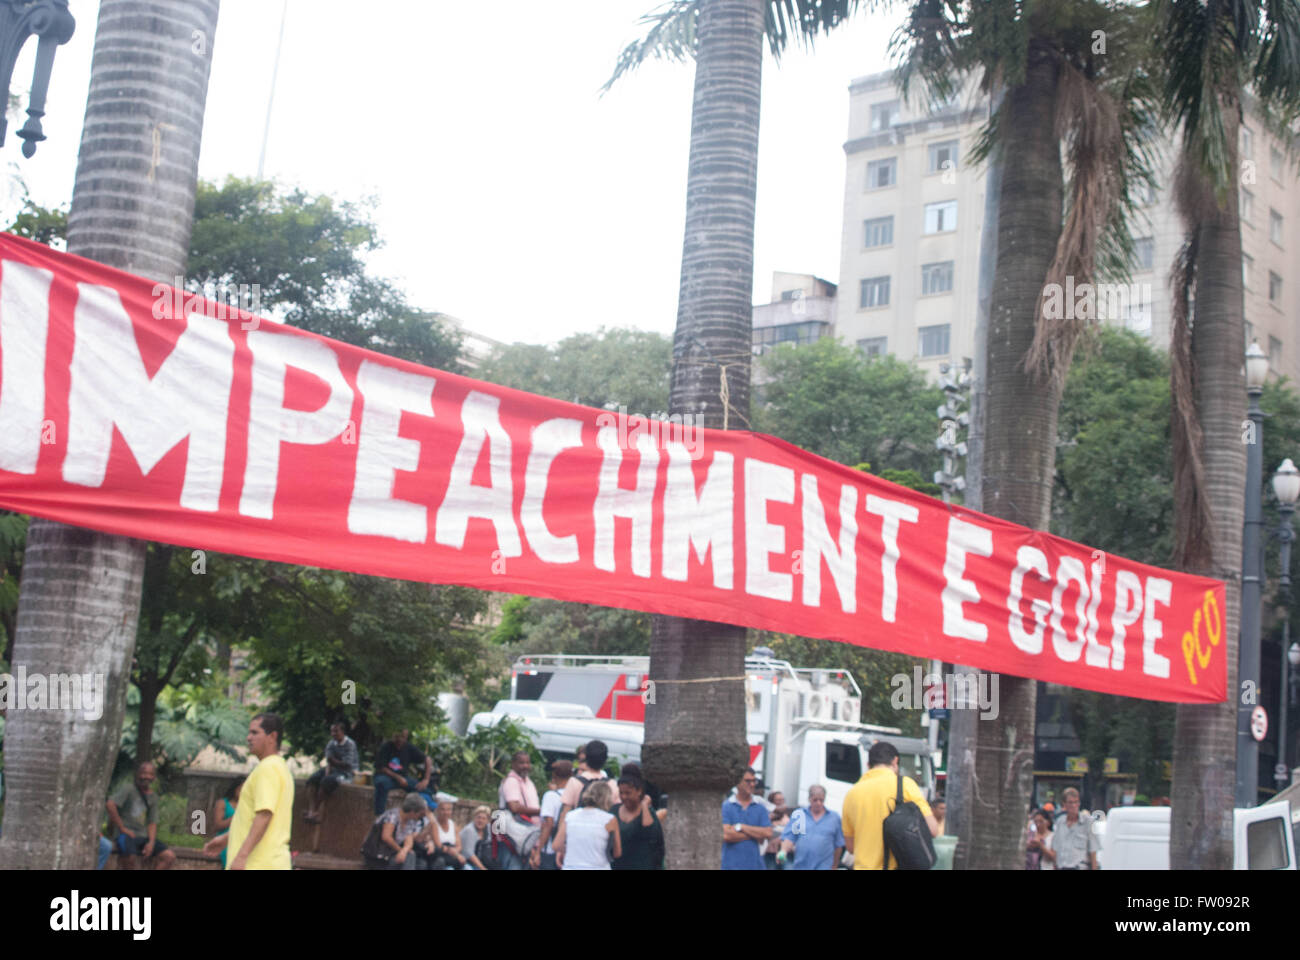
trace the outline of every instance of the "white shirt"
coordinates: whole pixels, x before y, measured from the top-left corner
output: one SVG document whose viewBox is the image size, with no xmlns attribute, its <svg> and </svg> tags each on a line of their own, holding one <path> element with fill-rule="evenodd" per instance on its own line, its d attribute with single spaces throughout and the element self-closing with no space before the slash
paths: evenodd
<svg viewBox="0 0 1300 960">
<path fill-rule="evenodd" d="M 566 832 L 563 870 L 610 870 L 611 866 L 607 851 L 609 835 L 606 825 L 613 819 L 613 815 L 593 806 L 588 806 L 569 811 L 565 816 Z"/>
<path fill-rule="evenodd" d="M 550 817 L 553 822 L 551 833 L 543 853 L 554 854 L 553 844 L 554 838 L 559 828 L 560 814 L 562 810 L 562 793 L 557 790 L 548 790 L 541 799 L 540 816 L 544 819 Z"/>
<path fill-rule="evenodd" d="M 439 847 L 444 843 L 455 845 L 457 834 L 454 821 L 449 820 L 447 829 L 445 831 L 435 817 L 433 823 L 436 834 L 436 841 Z"/>
<path fill-rule="evenodd" d="M 1040 855 L 1039 866 L 1039 870 L 1056 870 L 1054 862 L 1045 855 Z M 1048 850 L 1052 850 L 1052 834 L 1050 831 L 1045 835 L 1039 838 L 1036 833 L 1034 838 L 1040 840 L 1042 849 Z"/>
</svg>

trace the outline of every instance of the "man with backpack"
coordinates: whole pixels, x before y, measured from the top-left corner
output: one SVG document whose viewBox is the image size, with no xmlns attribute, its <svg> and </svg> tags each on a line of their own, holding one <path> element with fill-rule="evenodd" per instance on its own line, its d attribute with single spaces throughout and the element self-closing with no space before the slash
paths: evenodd
<svg viewBox="0 0 1300 960">
<path fill-rule="evenodd" d="M 540 831 L 540 804 L 536 787 L 531 780 L 531 759 L 527 752 L 519 751 L 512 758 L 512 768 L 500 785 L 498 800 L 499 811 L 492 832 L 498 837 L 497 852 L 503 870 L 524 870 L 525 860 L 532 851 L 524 847 L 531 842 L 530 835 Z"/>
<path fill-rule="evenodd" d="M 584 747 L 585 753 L 581 754 L 578 769 L 570 779 L 562 795 L 561 822 L 565 814 L 577 807 L 583 794 L 591 783 L 601 780 L 609 780 L 609 785 L 615 797 L 618 795 L 615 781 L 609 778 L 603 768 L 608 760 L 608 747 L 603 741 L 593 740 Z"/>
<path fill-rule="evenodd" d="M 922 817 L 931 837 L 938 835 L 939 826 L 918 785 L 911 777 L 899 776 L 899 751 L 891 744 L 883 741 L 873 744 L 868 753 L 868 770 L 850 790 L 844 800 L 842 811 L 842 828 L 847 850 L 854 855 L 854 870 L 899 869 L 893 850 L 889 854 L 886 868 L 885 821 L 894 812 L 914 804 Z M 901 787 L 902 803 L 897 802 Z"/>
</svg>

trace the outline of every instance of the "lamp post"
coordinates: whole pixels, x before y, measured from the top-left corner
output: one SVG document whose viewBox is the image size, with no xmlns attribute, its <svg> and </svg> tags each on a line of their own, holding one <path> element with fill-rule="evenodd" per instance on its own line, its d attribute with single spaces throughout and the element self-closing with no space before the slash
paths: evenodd
<svg viewBox="0 0 1300 960">
<path fill-rule="evenodd" d="M 1300 473 L 1288 457 L 1273 476 L 1273 486 L 1281 514 L 1276 536 L 1280 544 L 1280 599 L 1283 605 L 1283 635 L 1280 648 L 1281 681 L 1279 687 L 1278 736 L 1278 753 L 1274 776 L 1279 791 L 1285 789 L 1290 779 L 1290 770 L 1287 759 L 1288 659 L 1290 655 L 1289 612 L 1291 581 L 1289 572 L 1291 545 L 1295 538 L 1292 522 L 1296 502 L 1300 495 Z M 1300 647 L 1296 647 L 1294 656 L 1300 661 Z"/>
<path fill-rule="evenodd" d="M 68 0 L 0 0 L 0 77 L 3 81 L 5 99 L 0 108 L 0 146 L 3 146 L 7 125 L 3 107 L 7 107 L 9 84 L 17 58 L 28 37 L 36 35 L 39 39 L 26 123 L 17 133 L 23 139 L 22 154 L 29 158 L 33 156 L 38 142 L 46 139 L 41 125 L 56 46 L 68 42 L 75 30 L 75 21 L 68 9 Z"/>
<path fill-rule="evenodd" d="M 1237 808 L 1255 807 L 1258 800 L 1258 744 L 1251 732 L 1251 714 L 1257 698 L 1244 696 L 1245 691 L 1257 691 L 1259 686 L 1261 633 L 1262 569 L 1261 535 L 1262 521 L 1262 438 L 1263 414 L 1259 402 L 1268 369 L 1268 360 L 1257 342 L 1252 342 L 1245 354 L 1245 360 L 1250 430 L 1247 440 L 1247 468 L 1243 538 L 1238 690 L 1231 692 L 1237 703 L 1237 736 L 1235 802 Z"/>
</svg>

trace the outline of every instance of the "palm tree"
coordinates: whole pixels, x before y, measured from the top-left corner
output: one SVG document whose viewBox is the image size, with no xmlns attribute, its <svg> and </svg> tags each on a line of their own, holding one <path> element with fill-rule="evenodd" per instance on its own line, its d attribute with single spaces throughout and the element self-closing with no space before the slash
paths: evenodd
<svg viewBox="0 0 1300 960">
<path fill-rule="evenodd" d="M 915 0 L 894 44 L 903 91 L 917 81 L 936 102 L 952 95 L 961 77 L 979 69 L 985 93 L 1000 85 L 1004 94 L 974 153 L 978 162 L 999 151 L 1002 172 L 994 289 L 990 310 L 982 510 L 1036 529 L 1048 528 L 1057 409 L 1074 348 L 1088 320 L 1051 320 L 1042 309 L 1045 284 L 1092 280 L 1098 272 L 1123 276 L 1132 257 L 1130 190 L 1137 182 L 1151 183 L 1149 82 L 1139 65 L 1145 26 L 1139 11 L 1103 3 L 1065 0 Z M 971 766 L 949 778 L 957 793 L 952 819 L 968 825 L 958 860 L 972 867 L 1012 867 L 1018 865 L 1020 836 L 1032 781 L 1035 686 L 1031 680 L 1002 678 L 1000 719 L 978 723 L 964 755 Z M 749 341 L 736 330 L 707 349 L 687 325 L 696 321 L 688 259 L 696 233 L 688 222 L 674 379 L 674 402 L 717 402 L 717 364 L 737 360 Z M 663 680 L 739 675 L 741 639 L 721 640 L 726 628 L 662 624 L 656 626 L 654 649 Z M 724 705 L 731 724 L 730 702 L 703 685 L 693 688 L 698 718 L 679 692 L 693 685 L 659 684 L 661 709 L 647 715 L 647 738 L 656 752 L 660 740 L 713 723 L 717 744 L 735 742 L 713 719 Z M 616 76 L 651 53 L 679 59 L 704 44 L 695 27 L 703 28 L 704 5 L 680 0 L 655 15 L 645 41 L 624 51 Z M 766 31 L 775 54 L 794 36 L 806 40 L 837 25 L 861 7 L 875 9 L 884 3 L 787 2 L 766 4 Z M 699 751 L 685 751 L 678 765 L 696 771 Z M 691 842 L 712 835 L 701 828 L 692 830 Z M 700 781 L 700 800 L 717 797 Z M 962 786 L 984 784 L 978 798 Z M 688 658 L 699 663 L 687 671 L 677 667 Z M 1099 50 L 1094 30 L 1106 30 Z M 674 717 L 672 730 L 656 714 Z"/>
<path fill-rule="evenodd" d="M 957 78 L 979 70 L 984 93 L 1001 95 L 971 159 L 1000 163 L 994 278 L 988 317 L 981 510 L 1034 529 L 1048 529 L 1059 401 L 1074 349 L 1092 318 L 1052 319 L 1043 308 L 1047 285 L 1125 276 L 1132 254 L 1131 225 L 1138 183 L 1151 183 L 1152 87 L 1140 64 L 1144 31 L 1141 11 L 1099 2 L 980 0 L 967 3 L 917 2 L 893 44 L 901 56 L 900 85 L 919 79 L 935 100 L 948 97 Z M 1035 681 L 1002 676 L 998 719 L 969 724 L 969 740 L 950 746 L 949 811 L 962 839 L 957 862 L 967 867 L 1013 869 L 1022 864 L 1020 842 L 1032 784 L 1036 695 Z"/>
<path fill-rule="evenodd" d="M 1247 86 L 1285 145 L 1293 140 L 1289 127 L 1300 109 L 1300 4 L 1293 0 L 1198 2 L 1191 0 L 1157 0 L 1158 48 L 1164 56 L 1164 104 L 1182 139 L 1174 185 L 1176 203 L 1187 235 L 1171 279 L 1175 294 L 1171 323 L 1171 366 L 1176 508 L 1176 562 L 1189 570 L 1226 581 L 1225 635 L 1229 692 L 1237 689 L 1245 464 L 1246 455 L 1240 432 L 1247 408 L 1243 377 L 1244 323 L 1239 206 L 1239 133 Z M 1173 762 L 1171 860 L 1173 869 L 1223 869 L 1231 866 L 1237 714 L 1235 695 L 1220 705 L 1178 705 Z"/>
<path fill-rule="evenodd" d="M 610 83 L 648 56 L 696 57 L 684 246 L 670 395 L 670 414 L 693 414 L 711 428 L 749 428 L 753 240 L 763 39 L 778 55 L 793 34 L 808 42 L 819 31 L 831 29 L 860 5 L 857 0 L 823 3 L 788 0 L 695 0 L 671 3 L 646 20 L 651 25 L 644 40 L 625 49 Z M 672 794 L 672 829 L 667 832 L 667 860 L 671 869 L 719 868 L 721 852 L 719 806 L 720 796 L 737 782 L 746 760 L 744 681 L 745 629 L 734 625 L 656 616 L 652 632 L 650 676 L 656 695 L 647 710 L 643 756 L 648 775 Z"/>
<path fill-rule="evenodd" d="M 28 531 L 13 658 L 31 673 L 103 675 L 103 717 L 91 721 L 80 711 L 13 711 L 6 727 L 6 810 L 0 862 L 4 868 L 87 869 L 95 863 L 96 833 L 120 736 L 140 605 L 145 543 L 33 518 Z M 167 283 L 183 272 L 188 253 L 204 107 L 220 0 L 101 0 L 80 155 L 68 223 L 68 252 Z"/>
</svg>

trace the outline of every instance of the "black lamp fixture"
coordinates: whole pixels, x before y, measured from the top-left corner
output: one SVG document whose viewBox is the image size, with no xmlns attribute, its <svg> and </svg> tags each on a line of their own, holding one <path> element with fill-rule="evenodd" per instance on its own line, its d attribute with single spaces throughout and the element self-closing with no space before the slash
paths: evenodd
<svg viewBox="0 0 1300 960">
<path fill-rule="evenodd" d="M 68 8 L 68 0 L 0 0 L 0 75 L 4 82 L 5 99 L 3 106 L 7 109 L 9 84 L 19 53 L 30 35 L 39 38 L 27 120 L 17 134 L 23 139 L 22 154 L 29 158 L 33 156 L 38 142 L 45 139 L 41 124 L 56 47 L 68 41 L 75 30 L 75 21 Z M 3 146 L 7 125 L 4 111 L 0 109 L 0 147 Z"/>
</svg>

